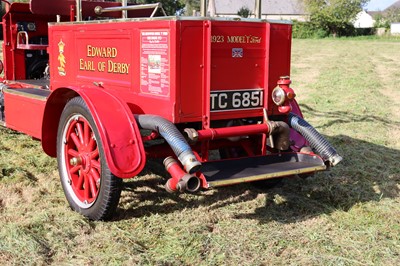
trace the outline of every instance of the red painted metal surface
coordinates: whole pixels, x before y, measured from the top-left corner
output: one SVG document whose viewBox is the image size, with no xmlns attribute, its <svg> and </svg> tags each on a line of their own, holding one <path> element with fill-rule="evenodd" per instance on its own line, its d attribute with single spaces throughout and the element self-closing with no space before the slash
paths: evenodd
<svg viewBox="0 0 400 266">
<path fill-rule="evenodd" d="M 75 5 L 70 5 L 70 20 L 71 22 L 75 20 L 76 13 L 75 6 Z"/>
<path fill-rule="evenodd" d="M 281 77 L 278 81 L 277 83 L 280 88 L 283 89 L 283 90 L 285 94 L 285 99 L 284 103 L 280 106 L 278 108 L 279 112 L 283 114 L 287 114 L 292 111 L 292 107 L 290 103 L 295 97 L 295 94 L 292 88 L 290 88 L 291 81 L 289 77 L 287 76 L 285 77 Z"/>
<path fill-rule="evenodd" d="M 266 77 L 268 80 L 268 87 L 269 93 L 265 95 L 267 103 L 268 114 L 272 114 L 276 115 L 280 114 L 278 107 L 272 101 L 270 94 L 281 76 L 290 76 L 290 65 L 291 47 L 291 43 L 292 27 L 287 25 L 279 24 L 267 24 L 267 34 L 270 40 L 267 51 L 267 61 L 268 66 L 274 66 L 272 67 L 267 67 L 267 73 Z"/>
<path fill-rule="evenodd" d="M 156 114 L 166 118 L 175 123 L 201 121 L 206 129 L 212 120 L 262 116 L 262 107 L 224 111 L 210 111 L 210 94 L 215 91 L 252 90 L 256 89 L 263 90 L 264 105 L 268 110 L 269 92 L 276 86 L 276 82 L 283 73 L 289 74 L 289 56 L 285 54 L 290 50 L 290 25 L 280 25 L 276 28 L 267 23 L 221 21 L 183 20 L 159 20 L 154 21 L 145 21 L 115 22 L 104 24 L 93 23 L 73 25 L 50 25 L 50 63 L 52 76 L 51 89 L 65 86 L 69 83 L 84 85 L 90 85 L 96 82 L 128 103 L 134 113 L 143 113 Z M 60 53 L 66 59 L 65 74 L 59 71 L 60 63 Z M 276 46 L 270 57 L 265 55 L 271 45 Z M 278 35 L 276 43 L 270 39 L 268 32 Z M 270 70 L 268 60 L 277 62 L 276 66 Z M 232 55 L 235 49 L 242 49 L 237 58 Z M 223 37 L 224 43 L 218 43 L 216 39 Z M 120 29 L 116 33 L 115 28 Z"/>
<path fill-rule="evenodd" d="M 43 123 L 42 140 L 42 147 L 47 154 L 54 156 L 56 152 L 55 145 L 57 137 L 57 133 L 54 129 L 54 123 L 58 121 L 62 111 L 59 104 L 58 103 L 66 102 L 68 99 L 78 95 L 82 97 L 86 103 L 91 113 L 99 131 L 100 140 L 103 144 L 106 160 L 112 173 L 121 178 L 129 178 L 138 174 L 143 168 L 146 162 L 146 158 L 139 130 L 132 113 L 127 105 L 108 91 L 99 89 L 92 86 L 83 86 L 80 88 L 74 88 L 70 87 L 69 90 L 76 92 L 70 95 L 61 89 L 60 93 L 56 90 L 47 101 Z"/>
<path fill-rule="evenodd" d="M 121 3 L 98 0 L 31 0 L 30 3 L 13 3 L 3 18 L 5 75 L 0 84 L 0 125 L 28 134 L 41 141 L 43 150 L 50 156 L 57 157 L 64 191 L 72 208 L 91 219 L 106 219 L 115 211 L 121 191 L 121 181 L 115 178 L 130 178 L 138 175 L 143 169 L 148 158 L 162 158 L 164 166 L 171 177 L 164 186 L 168 192 L 195 192 L 199 189 L 287 176 L 326 170 L 326 164 L 336 165 L 342 159 L 319 133 L 296 115 L 302 116 L 289 80 L 292 29 L 291 24 L 252 19 L 233 19 L 201 17 L 174 17 L 139 19 L 133 17 L 149 16 L 153 9 L 138 10 L 125 12 L 117 11 L 97 15 L 94 10 L 97 6 L 121 10 Z M 326 162 L 313 155 L 310 145 Z"/>
<path fill-rule="evenodd" d="M 35 138 L 40 139 L 42 134 L 41 129 L 42 121 L 46 102 L 44 100 L 26 97 L 26 96 L 4 92 L 4 96 L 6 104 L 7 122 L 7 127 L 22 132 L 31 136 Z"/>
<path fill-rule="evenodd" d="M 184 171 L 180 165 L 178 164 L 176 160 L 171 157 L 167 157 L 164 161 L 165 168 L 172 177 L 167 181 L 166 185 L 166 190 L 170 192 L 174 192 L 178 190 L 182 192 L 186 190 L 193 192 L 197 191 L 201 187 L 206 188 L 206 183 L 205 179 L 196 177 L 191 175 Z M 194 184 L 191 182 L 195 182 Z"/>
<path fill-rule="evenodd" d="M 197 131 L 198 135 L 198 139 L 199 141 L 206 140 L 212 140 L 225 138 L 229 138 L 239 136 L 243 136 L 259 134 L 263 134 L 269 133 L 269 126 L 266 124 L 260 124 L 256 125 L 249 125 L 232 127 L 218 128 L 211 128 Z"/>
<path fill-rule="evenodd" d="M 75 15 L 73 11 L 74 1 L 60 1 L 34 0 L 29 4 L 14 3 L 5 17 L 4 24 L 6 31 L 4 46 L 5 78 L 11 80 L 28 79 L 26 70 L 27 56 L 38 44 L 26 43 L 24 47 L 17 45 L 16 37 L 18 30 L 15 26 L 21 21 L 35 21 L 37 30 L 27 33 L 30 39 L 37 37 L 48 37 L 48 51 L 51 77 L 49 89 L 52 93 L 46 101 L 39 104 L 35 100 L 25 99 L 31 106 L 22 111 L 17 104 L 21 96 L 6 96 L 7 112 L 7 125 L 41 139 L 44 152 L 56 157 L 56 145 L 58 121 L 66 101 L 80 95 L 89 107 L 99 131 L 107 162 L 112 172 L 119 177 L 130 177 L 137 174 L 143 167 L 146 159 L 146 153 L 142 142 L 153 139 L 156 135 L 143 139 L 132 114 L 151 114 L 163 117 L 178 125 L 197 123 L 201 144 L 193 148 L 203 161 L 208 161 L 208 151 L 217 145 L 212 140 L 242 135 L 264 134 L 264 145 L 268 131 L 266 124 L 235 127 L 213 128 L 214 121 L 248 118 L 263 119 L 265 109 L 268 115 L 282 114 L 272 101 L 270 96 L 280 76 L 290 75 L 291 25 L 258 21 L 235 21 L 200 19 L 184 19 L 177 17 L 160 20 L 88 21 L 77 23 L 54 23 L 55 17 L 41 14 L 62 14 L 61 21 L 68 21 Z M 83 16 L 90 16 L 94 5 L 115 6 L 121 3 L 83 1 Z M 265 148 L 249 149 L 249 154 L 253 153 L 266 152 Z M 289 84 L 279 84 L 287 90 Z M 171 154 L 168 149 L 160 154 Z M 26 117 L 36 117 L 28 122 Z M 228 142 L 222 141 L 223 145 L 230 146 Z"/>
<path fill-rule="evenodd" d="M 38 49 L 45 50 L 42 52 L 46 53 L 46 45 L 31 44 L 31 46 L 27 45 L 18 47 L 17 40 L 17 34 L 20 30 L 17 26 L 17 22 L 35 22 L 35 30 L 27 32 L 28 36 L 31 41 L 39 38 L 43 38 L 47 39 L 48 33 L 48 22 L 55 21 L 55 16 L 43 15 L 39 16 L 31 13 L 28 4 L 18 3 L 12 3 L 8 12 L 3 18 L 3 35 L 4 39 L 3 44 L 3 58 L 5 67 L 4 78 L 8 80 L 26 80 L 26 58 L 29 58 L 29 53 L 26 53 L 26 49 Z"/>
<path fill-rule="evenodd" d="M 182 168 L 175 160 L 171 160 L 173 161 L 167 165 L 166 168 L 166 169 L 171 176 L 171 177 L 168 181 L 169 190 L 170 188 L 172 191 L 176 191 L 178 182 L 186 175 L 188 175 Z"/>
</svg>

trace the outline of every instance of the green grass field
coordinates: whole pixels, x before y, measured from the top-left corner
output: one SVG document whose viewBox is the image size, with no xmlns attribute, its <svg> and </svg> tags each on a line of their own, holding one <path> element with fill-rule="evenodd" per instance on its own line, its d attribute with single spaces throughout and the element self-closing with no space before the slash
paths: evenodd
<svg viewBox="0 0 400 266">
<path fill-rule="evenodd" d="M 283 186 L 267 191 L 256 189 L 249 185 L 227 187 L 195 194 L 168 194 L 163 188 L 163 170 L 150 163 L 139 177 L 126 182 L 116 219 L 110 222 L 92 222 L 69 209 L 60 185 L 55 159 L 49 158 L 42 152 L 40 144 L 26 136 L 0 127 L 0 264 L 71 265 L 99 265 L 103 264 L 144 265 L 400 265 L 400 42 L 384 40 L 321 40 L 293 40 L 292 80 L 306 119 L 318 129 L 337 149 L 345 160 L 335 168 L 307 179 L 294 178 L 285 180 Z"/>
</svg>

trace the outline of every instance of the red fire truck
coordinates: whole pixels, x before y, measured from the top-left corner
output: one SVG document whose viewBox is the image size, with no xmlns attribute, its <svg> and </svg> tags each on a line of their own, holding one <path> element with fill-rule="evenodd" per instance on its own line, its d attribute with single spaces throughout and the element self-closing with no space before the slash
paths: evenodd
<svg viewBox="0 0 400 266">
<path fill-rule="evenodd" d="M 170 192 L 195 192 L 199 190 L 245 182 L 265 182 L 295 175 L 309 175 L 336 165 L 342 159 L 335 150 L 303 117 L 290 84 L 291 23 L 256 19 L 228 19 L 224 18 L 163 16 L 161 4 L 133 5 L 118 2 L 79 0 L 32 0 L 28 3 L 8 3 L 3 0 L 7 7 L 2 22 L 4 38 L 3 48 L 4 75 L 0 84 L 0 122 L 2 126 L 25 133 L 41 141 L 44 153 L 57 158 L 61 183 L 67 199 L 72 209 L 94 220 L 109 219 L 115 212 L 119 201 L 123 178 L 133 178 L 142 170 L 148 158 L 161 158 L 170 176 L 164 188 Z"/>
</svg>

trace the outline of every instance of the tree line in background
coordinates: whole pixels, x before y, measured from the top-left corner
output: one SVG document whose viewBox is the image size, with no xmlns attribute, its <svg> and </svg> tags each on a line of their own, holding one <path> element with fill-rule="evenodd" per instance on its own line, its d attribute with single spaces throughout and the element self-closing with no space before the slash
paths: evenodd
<svg viewBox="0 0 400 266">
<path fill-rule="evenodd" d="M 309 15 L 309 20 L 305 22 L 294 21 L 293 32 L 294 37 L 301 38 L 321 38 L 329 36 L 352 36 L 361 34 L 354 28 L 353 23 L 357 15 L 366 5 L 371 0 L 302 0 L 306 11 Z M 135 4 L 141 4 L 161 2 L 165 11 L 169 15 L 184 15 L 189 16 L 193 15 L 193 11 L 200 11 L 200 0 L 128 0 L 128 3 Z M 375 27 L 380 27 L 389 28 L 391 23 L 396 22 L 400 22 L 400 9 L 393 8 L 385 12 L 377 14 L 375 18 L 376 22 Z M 247 8 L 243 8 L 237 11 L 238 16 L 247 17 L 253 12 Z M 29 2 L 29 0 L 12 0 L 9 2 Z M 120 2 L 122 0 L 113 0 Z"/>
<path fill-rule="evenodd" d="M 300 23 L 300 22 L 295 23 L 294 28 L 294 35 L 300 35 L 296 37 L 319 37 L 325 37 L 330 35 L 335 36 L 344 36 L 353 35 L 354 29 L 352 22 L 356 17 L 359 12 L 363 10 L 364 7 L 370 0 L 303 0 L 304 5 L 306 10 L 309 15 L 309 21 Z"/>
<path fill-rule="evenodd" d="M 375 23 L 375 27 L 378 28 L 390 28 L 390 24 L 393 23 L 400 22 L 400 8 L 398 8 L 392 7 L 382 13 L 378 13 L 374 18 L 376 22 Z"/>
<path fill-rule="evenodd" d="M 352 36 L 373 33 L 373 30 L 362 30 L 354 28 L 353 22 L 359 12 L 363 10 L 370 0 L 302 0 L 306 11 L 309 15 L 309 20 L 306 22 L 300 22 L 294 21 L 293 31 L 294 37 L 303 38 L 313 38 L 317 37 L 321 38 L 329 36 Z M 130 0 L 130 3 L 135 3 L 140 4 L 144 3 L 161 2 L 168 15 L 193 15 L 193 10 L 200 11 L 200 0 Z M 375 27 L 382 27 L 389 28 L 391 22 L 400 22 L 400 9 L 394 8 L 385 13 L 380 13 L 375 17 L 376 23 Z M 243 6 L 236 14 L 242 17 L 249 17 L 253 11 Z"/>
<path fill-rule="evenodd" d="M 389 29 L 392 22 L 400 22 L 400 8 L 392 8 L 383 12 L 379 12 L 374 18 L 376 22 L 373 29 L 356 29 L 353 24 L 359 12 L 363 10 L 370 0 L 303 0 L 304 5 L 309 15 L 309 21 L 305 22 L 294 22 L 293 32 L 293 36 L 299 38 L 321 38 L 331 36 L 352 36 L 372 34 L 376 28 L 384 28 Z"/>
</svg>

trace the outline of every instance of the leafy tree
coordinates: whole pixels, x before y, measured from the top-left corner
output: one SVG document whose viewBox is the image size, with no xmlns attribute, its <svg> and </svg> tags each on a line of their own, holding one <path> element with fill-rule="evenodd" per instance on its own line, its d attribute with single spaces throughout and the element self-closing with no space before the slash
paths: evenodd
<svg viewBox="0 0 400 266">
<path fill-rule="evenodd" d="M 192 16 L 194 10 L 199 11 L 200 9 L 200 0 L 184 0 L 185 4 L 184 12 L 181 13 L 187 16 Z"/>
<path fill-rule="evenodd" d="M 391 23 L 400 22 L 400 8 L 393 7 L 379 13 L 374 16 L 375 22 L 374 27 L 377 28 L 390 28 Z"/>
<path fill-rule="evenodd" d="M 389 28 L 390 26 L 390 24 L 385 16 L 381 13 L 380 13 L 374 16 L 375 23 L 374 24 L 375 29 L 376 28 Z"/>
<path fill-rule="evenodd" d="M 347 30 L 353 26 L 351 22 L 355 19 L 357 15 L 370 0 L 303 0 L 305 5 L 306 9 L 310 15 L 310 22 L 314 25 L 316 29 L 322 29 L 326 31 L 334 36 L 341 35 L 347 31 Z"/>
<path fill-rule="evenodd" d="M 390 26 L 390 23 L 400 22 L 400 8 L 393 7 L 385 11 L 384 17 L 387 21 Z"/>
<path fill-rule="evenodd" d="M 241 7 L 237 13 L 238 15 L 242 17 L 247 18 L 249 17 L 251 13 L 250 9 L 245 6 Z"/>
</svg>

